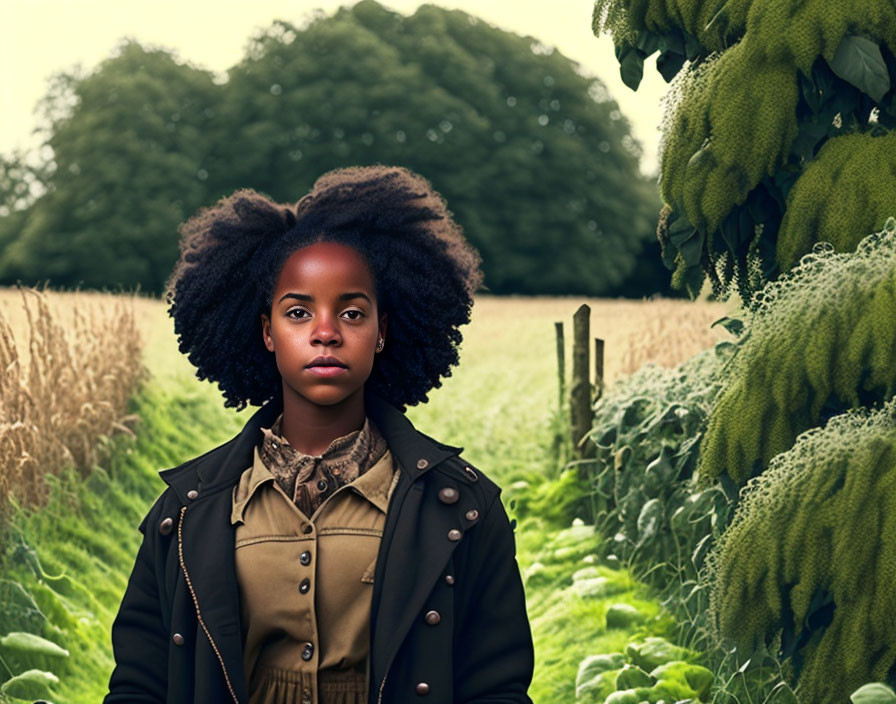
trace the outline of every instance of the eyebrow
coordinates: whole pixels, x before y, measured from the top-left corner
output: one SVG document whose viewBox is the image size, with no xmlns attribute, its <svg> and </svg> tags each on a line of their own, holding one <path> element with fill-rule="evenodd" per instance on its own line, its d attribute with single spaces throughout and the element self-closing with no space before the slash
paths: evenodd
<svg viewBox="0 0 896 704">
<path fill-rule="evenodd" d="M 362 298 L 368 301 L 368 303 L 372 303 L 372 302 L 369 296 L 363 292 L 358 291 L 356 292 L 348 292 L 340 294 L 338 300 L 342 301 L 357 298 Z M 306 294 L 290 292 L 285 294 L 279 299 L 278 303 L 283 301 L 284 299 L 291 298 L 303 301 L 314 302 L 314 297 L 310 295 Z"/>
</svg>

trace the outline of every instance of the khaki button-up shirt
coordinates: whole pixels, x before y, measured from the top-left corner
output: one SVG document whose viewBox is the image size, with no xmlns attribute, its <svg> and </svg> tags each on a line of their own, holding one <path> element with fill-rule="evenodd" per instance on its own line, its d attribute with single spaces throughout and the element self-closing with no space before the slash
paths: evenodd
<svg viewBox="0 0 896 704">
<path fill-rule="evenodd" d="M 388 449 L 370 468 L 325 498 L 311 516 L 306 516 L 273 476 L 256 447 L 252 466 L 244 472 L 233 493 L 232 521 L 236 526 L 236 569 L 241 598 L 245 670 L 252 704 L 293 701 L 305 704 L 362 704 L 366 702 L 370 611 L 375 564 L 389 501 L 400 471 Z"/>
</svg>

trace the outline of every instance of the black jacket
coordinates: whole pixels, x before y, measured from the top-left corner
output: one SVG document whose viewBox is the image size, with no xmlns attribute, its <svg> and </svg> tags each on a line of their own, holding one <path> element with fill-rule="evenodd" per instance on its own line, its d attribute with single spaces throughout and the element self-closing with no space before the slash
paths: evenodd
<svg viewBox="0 0 896 704">
<path fill-rule="evenodd" d="M 400 704 L 419 701 L 428 704 L 532 704 L 526 692 L 533 674 L 534 654 L 512 529 L 499 497 L 500 489 L 458 455 L 462 449 L 442 444 L 417 431 L 400 411 L 369 394 L 365 408 L 385 437 L 402 470 L 390 502 L 376 566 L 371 612 L 370 704 Z M 116 665 L 104 703 L 248 704 L 243 668 L 239 600 L 234 561 L 234 528 L 230 522 L 232 488 L 249 464 L 262 427 L 269 427 L 283 409 L 279 399 L 260 407 L 234 439 L 161 475 L 168 486 L 139 526 L 144 538 L 118 614 L 111 630 Z M 440 618 L 432 626 L 423 616 L 435 610 Z"/>
</svg>

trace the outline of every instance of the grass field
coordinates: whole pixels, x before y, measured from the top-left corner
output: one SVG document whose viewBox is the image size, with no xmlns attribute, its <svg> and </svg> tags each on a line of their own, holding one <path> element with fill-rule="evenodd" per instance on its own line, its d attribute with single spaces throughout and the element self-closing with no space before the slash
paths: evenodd
<svg viewBox="0 0 896 704">
<path fill-rule="evenodd" d="M 107 634 L 136 551 L 139 519 L 163 485 L 155 472 L 186 460 L 233 436 L 241 427 L 253 409 L 239 413 L 223 407 L 217 387 L 196 380 L 191 365 L 178 353 L 163 302 L 138 297 L 133 302 L 144 341 L 144 359 L 152 379 L 131 405 L 141 417 L 136 441 L 120 437 L 120 447 L 108 466 L 97 469 L 86 483 L 70 472 L 52 480 L 52 497 L 45 511 L 15 514 L 12 537 L 0 581 L 0 601 L 4 601 L 0 635 L 9 629 L 14 615 L 42 613 L 52 638 L 71 651 L 70 664 L 57 666 L 63 680 L 57 691 L 59 702 L 95 702 L 102 698 L 111 664 Z M 461 350 L 461 364 L 424 406 L 410 409 L 408 414 L 420 429 L 447 443 L 464 446 L 467 459 L 502 484 L 520 471 L 556 473 L 551 448 L 557 392 L 554 322 L 563 320 L 570 338 L 571 316 L 583 299 L 508 298 L 478 298 Z M 529 573 L 537 563 L 548 563 L 552 578 L 533 577 L 526 583 L 536 645 L 536 673 L 532 693 L 536 704 L 571 701 L 577 661 L 585 654 L 616 649 L 639 630 L 607 632 L 601 625 L 607 602 L 583 600 L 571 590 L 573 571 L 582 567 L 578 553 L 550 562 L 560 535 L 540 520 L 522 521 L 517 535 L 520 566 Z M 586 301 L 592 306 L 592 335 L 605 338 L 607 383 L 623 375 L 634 356 L 632 340 L 643 342 L 637 353 L 668 363 L 675 363 L 722 336 L 707 325 L 727 312 L 723 304 L 671 302 Z M 651 620 L 652 634 L 661 634 L 666 627 L 657 608 L 623 575 L 626 588 L 614 598 L 636 603 Z M 53 294 L 52 299 L 62 312 L 73 306 L 104 305 L 102 297 L 85 294 Z M 16 324 L 16 291 L 0 291 L 0 310 Z M 31 602 L 20 595 L 14 584 L 25 586 Z M 580 545 L 590 554 L 596 545 Z"/>
</svg>

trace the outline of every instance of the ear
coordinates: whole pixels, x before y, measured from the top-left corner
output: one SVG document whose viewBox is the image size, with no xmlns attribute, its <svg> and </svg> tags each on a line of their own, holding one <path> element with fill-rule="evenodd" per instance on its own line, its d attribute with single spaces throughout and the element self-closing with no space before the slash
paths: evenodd
<svg viewBox="0 0 896 704">
<path fill-rule="evenodd" d="M 262 313 L 260 317 L 261 318 L 262 332 L 263 339 L 265 346 L 270 352 L 274 352 L 274 346 L 273 339 L 271 335 L 270 324 L 270 319 L 266 314 Z"/>
<path fill-rule="evenodd" d="M 386 337 L 387 321 L 387 314 L 383 313 L 379 318 L 378 326 L 379 338 L 384 339 L 384 341 Z"/>
</svg>

